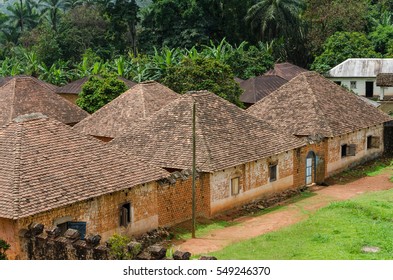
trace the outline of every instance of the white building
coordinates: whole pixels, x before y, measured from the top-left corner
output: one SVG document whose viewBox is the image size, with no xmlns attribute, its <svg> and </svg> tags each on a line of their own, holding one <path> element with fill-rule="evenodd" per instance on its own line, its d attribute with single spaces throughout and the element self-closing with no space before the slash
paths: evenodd
<svg viewBox="0 0 393 280">
<path fill-rule="evenodd" d="M 377 75 L 381 73 L 393 73 L 393 59 L 363 58 L 351 58 L 334 67 L 327 73 L 326 77 L 340 85 L 344 86 L 356 93 L 356 94 L 367 97 L 377 97 L 381 100 L 393 98 L 393 87 L 378 87 L 376 81 Z"/>
</svg>

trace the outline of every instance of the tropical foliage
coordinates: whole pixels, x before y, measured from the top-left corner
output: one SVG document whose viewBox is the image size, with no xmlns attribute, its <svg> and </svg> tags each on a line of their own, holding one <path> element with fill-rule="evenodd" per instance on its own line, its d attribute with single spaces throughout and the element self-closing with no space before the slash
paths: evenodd
<svg viewBox="0 0 393 280">
<path fill-rule="evenodd" d="M 198 58 L 194 60 L 186 58 L 179 64 L 168 68 L 167 76 L 161 81 L 166 85 L 179 93 L 185 93 L 189 91 L 207 90 L 214 93 L 223 98 L 239 106 L 243 106 L 239 99 L 242 92 L 238 83 L 235 82 L 233 74 L 229 66 L 211 58 Z"/>
<path fill-rule="evenodd" d="M 101 77 L 97 76 L 93 76 L 82 86 L 82 91 L 79 95 L 77 101 L 77 105 L 89 113 L 93 113 L 114 99 L 127 90 L 127 88 L 124 82 L 120 80 L 115 76 Z"/>
<path fill-rule="evenodd" d="M 116 75 L 139 82 L 146 80 L 168 80 L 176 67 L 183 69 L 189 63 L 209 61 L 209 66 L 216 64 L 230 70 L 231 75 L 244 79 L 265 73 L 274 63 L 287 61 L 322 72 L 350 57 L 393 57 L 393 1 L 343 0 L 179 0 L 96 0 L 9 0 L 0 5 L 0 76 L 26 74 L 35 76 L 58 86 L 79 78 L 91 75 Z"/>
</svg>

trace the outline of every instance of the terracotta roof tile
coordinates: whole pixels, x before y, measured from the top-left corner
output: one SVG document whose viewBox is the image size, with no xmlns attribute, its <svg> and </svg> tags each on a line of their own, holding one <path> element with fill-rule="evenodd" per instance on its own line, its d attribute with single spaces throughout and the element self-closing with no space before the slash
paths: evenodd
<svg viewBox="0 0 393 280">
<path fill-rule="evenodd" d="M 326 137 L 332 137 L 389 121 L 390 117 L 362 100 L 352 93 L 331 81 L 314 72 L 306 72 L 299 75 L 274 92 L 252 106 L 246 111 L 251 114 L 267 122 L 276 127 L 292 133 L 296 135 L 318 135 Z"/>
<path fill-rule="evenodd" d="M 308 70 L 287 62 L 283 63 L 275 64 L 274 69 L 268 71 L 265 75 L 275 75 L 280 77 L 288 81 L 292 79 L 298 75 L 299 74 L 308 71 Z"/>
<path fill-rule="evenodd" d="M 0 126 L 3 126 L 19 115 L 37 112 L 45 114 L 67 124 L 74 124 L 78 122 L 89 115 L 88 113 L 54 93 L 54 92 L 49 85 L 35 78 L 27 76 L 17 76 L 10 79 L 0 87 Z"/>
<path fill-rule="evenodd" d="M 279 88 L 288 81 L 278 76 L 272 75 L 264 75 L 262 76 L 254 77 L 240 83 L 240 87 L 244 90 L 244 93 L 240 96 L 240 100 L 245 103 L 253 104 L 255 103 Z"/>
<path fill-rule="evenodd" d="M 91 137 L 77 133 L 67 126 L 55 120 L 50 119 L 40 114 L 33 114 L 17 118 L 0 130 L 0 217 L 12 219 L 17 219 L 91 198 L 136 186 L 140 184 L 154 181 L 169 176 L 167 172 L 159 168 L 149 166 L 137 158 L 128 156 L 110 147 Z"/>
<path fill-rule="evenodd" d="M 18 75 L 14 76 L 9 76 L 0 78 L 0 87 L 6 83 L 14 78 L 31 78 L 35 79 L 37 83 L 38 83 L 42 86 L 45 87 L 53 92 L 55 92 L 57 91 L 59 87 L 57 87 L 57 86 L 43 81 L 32 77 L 31 76 L 23 75 Z"/>
<path fill-rule="evenodd" d="M 136 85 L 115 99 L 78 124 L 73 128 L 86 134 L 97 136 L 113 138 L 124 135 L 132 124 L 148 117 L 172 101 L 178 98 L 179 94 L 156 82 L 144 82 Z"/>
<path fill-rule="evenodd" d="M 248 114 L 243 110 L 223 99 L 209 92 L 203 91 L 190 93 L 183 95 L 147 119 L 133 126 L 128 135 L 114 139 L 109 144 L 124 150 L 131 154 L 139 156 L 151 163 L 164 168 L 189 169 L 192 165 L 192 110 L 194 101 L 196 105 L 197 164 L 199 171 L 210 172 L 220 170 L 287 151 L 305 145 L 304 142 L 293 136 L 277 131 L 267 124 Z"/>
</svg>

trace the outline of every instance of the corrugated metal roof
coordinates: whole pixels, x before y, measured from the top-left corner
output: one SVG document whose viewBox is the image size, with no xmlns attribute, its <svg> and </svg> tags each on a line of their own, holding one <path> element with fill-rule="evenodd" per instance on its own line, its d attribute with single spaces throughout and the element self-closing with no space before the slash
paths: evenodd
<svg viewBox="0 0 393 280">
<path fill-rule="evenodd" d="M 376 77 L 380 73 L 393 73 L 393 59 L 364 58 L 352 58 L 348 59 L 330 70 L 327 76 L 332 77 Z"/>
</svg>

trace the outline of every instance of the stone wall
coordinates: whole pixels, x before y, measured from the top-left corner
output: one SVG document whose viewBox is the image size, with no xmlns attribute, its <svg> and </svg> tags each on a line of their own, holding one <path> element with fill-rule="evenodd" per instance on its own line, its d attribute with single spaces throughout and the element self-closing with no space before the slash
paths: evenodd
<svg viewBox="0 0 393 280">
<path fill-rule="evenodd" d="M 33 223 L 26 228 L 20 231 L 19 234 L 23 250 L 26 254 L 25 258 L 31 260 L 122 260 L 126 259 L 153 260 L 157 260 L 166 259 L 166 248 L 159 245 L 169 234 L 165 229 L 159 229 L 148 232 L 138 239 L 134 238 L 131 242 L 126 241 L 118 242 L 113 250 L 110 242 L 100 243 L 101 239 L 100 235 L 87 234 L 82 241 L 79 231 L 72 229 L 68 229 L 63 235 L 58 227 L 45 228 L 42 224 Z M 177 251 L 172 255 L 176 259 L 189 259 L 190 253 Z"/>
</svg>

